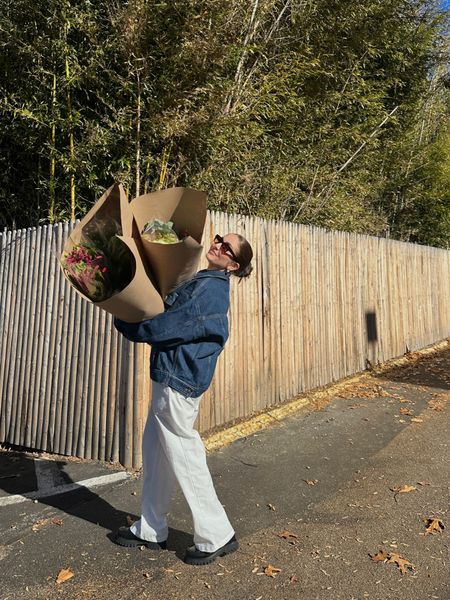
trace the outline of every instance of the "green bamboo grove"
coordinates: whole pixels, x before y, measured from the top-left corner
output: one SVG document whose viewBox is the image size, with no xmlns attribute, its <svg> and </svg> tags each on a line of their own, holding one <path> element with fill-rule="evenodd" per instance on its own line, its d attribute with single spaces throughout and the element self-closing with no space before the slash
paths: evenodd
<svg viewBox="0 0 450 600">
<path fill-rule="evenodd" d="M 197 187 L 207 190 L 210 208 L 450 248 L 450 78 L 448 68 L 448 14 L 440 9 L 437 0 L 225 0 L 127 0 L 0 0 L 0 227 L 25 227 L 81 217 L 105 188 L 120 179 L 131 196 L 173 185 Z"/>
</svg>

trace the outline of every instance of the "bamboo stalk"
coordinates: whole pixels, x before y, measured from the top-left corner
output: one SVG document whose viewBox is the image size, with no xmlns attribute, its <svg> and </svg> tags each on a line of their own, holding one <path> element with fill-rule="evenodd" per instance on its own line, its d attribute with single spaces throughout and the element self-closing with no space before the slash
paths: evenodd
<svg viewBox="0 0 450 600">
<path fill-rule="evenodd" d="M 243 44 L 243 51 L 238 62 L 235 74 L 233 87 L 225 103 L 223 113 L 226 114 L 231 110 L 234 97 L 238 95 L 241 81 L 243 68 L 248 54 L 248 45 L 250 44 L 258 26 L 258 22 L 256 19 L 256 13 L 258 8 L 259 0 L 254 0 L 252 12 Z"/>
<path fill-rule="evenodd" d="M 124 414 L 122 435 L 123 443 L 123 453 L 121 462 L 126 466 L 132 466 L 133 424 L 133 410 L 132 397 L 134 385 L 133 378 L 135 348 L 135 344 L 128 344 L 128 352 L 126 355 L 126 362 L 124 366 L 124 379 L 123 394 Z"/>
<path fill-rule="evenodd" d="M 65 282 L 66 289 L 66 293 L 70 293 L 73 310 L 73 332 L 68 350 L 71 358 L 69 371 L 68 392 L 67 429 L 65 443 L 66 453 L 70 453 L 76 455 L 77 442 L 76 433 L 76 422 L 77 406 L 80 400 L 80 396 L 78 390 L 81 384 L 80 367 L 82 363 L 80 359 L 80 340 L 82 333 L 82 320 L 84 313 L 83 309 L 86 302 L 69 286 L 68 282 Z"/>
<path fill-rule="evenodd" d="M 84 457 L 84 428 L 87 397 L 86 399 L 87 387 L 85 381 L 88 375 L 87 371 L 88 369 L 90 354 L 90 345 L 86 343 L 91 333 L 91 312 L 89 303 L 85 300 L 82 300 L 80 322 L 79 321 L 80 333 L 78 343 L 78 355 L 79 357 L 75 390 L 75 396 L 76 400 L 74 413 L 73 426 L 73 436 L 74 452 L 76 456 Z"/>
<path fill-rule="evenodd" d="M 16 251 L 15 247 L 16 231 L 9 231 L 7 235 L 7 241 L 2 261 L 5 265 L 3 273 L 2 290 L 7 296 L 3 298 L 1 309 L 2 309 L 2 359 L 0 363 L 1 403 L 2 411 L 0 415 L 0 432 L 1 440 L 8 441 L 9 421 L 11 408 L 8 401 L 7 394 L 9 367 L 11 359 L 11 355 L 9 349 L 12 343 L 12 330 L 11 323 L 13 312 L 11 308 L 13 304 L 14 289 L 13 286 Z"/>
<path fill-rule="evenodd" d="M 118 354 L 120 345 L 118 332 L 113 327 L 112 331 L 112 335 L 109 360 L 110 364 L 108 386 L 108 410 L 106 418 L 105 454 L 107 460 L 115 461 L 118 460 L 118 454 L 115 453 L 114 443 L 115 417 L 117 412 L 116 407 L 118 399 L 117 387 L 118 373 L 117 375 L 119 358 Z"/>
<path fill-rule="evenodd" d="M 32 345 L 30 361 L 31 368 L 26 383 L 30 398 L 29 418 L 24 443 L 25 447 L 33 447 L 36 442 L 37 417 L 39 410 L 39 403 L 41 399 L 37 392 L 38 378 L 38 366 L 41 358 L 42 338 L 40 334 L 41 323 L 43 318 L 42 303 L 42 284 L 44 276 L 43 272 L 45 266 L 42 262 L 42 258 L 45 254 L 45 250 L 47 243 L 45 228 L 39 227 L 37 230 L 36 249 L 34 261 L 35 263 L 35 274 L 33 279 L 35 291 L 33 302 L 32 325 L 31 329 Z"/>
<path fill-rule="evenodd" d="M 28 332 L 28 324 L 29 324 L 31 285 L 33 280 L 32 275 L 32 268 L 31 251 L 33 232 L 30 228 L 22 231 L 25 239 L 22 244 L 21 263 L 22 275 L 19 271 L 19 277 L 22 281 L 22 288 L 19 296 L 20 310 L 15 312 L 19 312 L 19 318 L 16 322 L 16 334 L 18 338 L 18 351 L 16 360 L 16 364 L 23 364 L 23 372 L 21 378 L 12 377 L 15 381 L 13 396 L 17 406 L 14 429 L 14 437 L 15 443 L 20 444 L 23 440 L 23 435 L 28 412 L 27 391 L 24 387 L 24 380 L 29 369 L 28 352 L 29 337 Z"/>
<path fill-rule="evenodd" d="M 100 412 L 98 452 L 98 457 L 102 460 L 106 461 L 110 459 L 107 450 L 108 415 L 110 402 L 110 390 L 109 386 L 110 376 L 110 372 L 112 368 L 111 361 L 111 349 L 113 334 L 113 324 L 111 315 L 105 313 L 104 326 L 104 330 L 103 367 L 101 373 L 100 400 Z"/>
<path fill-rule="evenodd" d="M 35 395 L 31 385 L 36 358 L 36 344 L 37 340 L 36 327 L 36 306 L 38 295 L 38 286 L 35 284 L 39 281 L 40 259 L 41 228 L 32 228 L 31 239 L 30 254 L 29 258 L 30 270 L 28 274 L 30 287 L 28 292 L 26 322 L 28 343 L 26 349 L 26 360 L 28 367 L 25 375 L 22 379 L 23 388 L 21 393 L 25 394 L 26 402 L 26 413 L 23 418 L 21 433 L 21 444 L 26 447 L 30 447 L 33 416 L 33 410 Z M 0 358 L 2 353 L 0 349 Z"/>
<path fill-rule="evenodd" d="M 56 72 L 53 73 L 52 94 L 51 98 L 52 110 L 51 141 L 50 169 L 49 192 L 49 198 L 50 202 L 49 211 L 49 222 L 52 223 L 55 221 L 55 183 L 56 163 L 55 158 L 56 136 L 56 118 L 55 116 L 57 99 L 56 95 L 57 91 L 57 83 Z"/>
<path fill-rule="evenodd" d="M 6 397 L 7 407 L 6 419 L 7 421 L 7 440 L 12 443 L 15 443 L 15 425 L 17 409 L 15 382 L 18 380 L 14 376 L 15 365 L 19 347 L 20 347 L 20 332 L 18 336 L 17 325 L 19 324 L 11 319 L 11 315 L 18 314 L 19 318 L 22 304 L 21 299 L 23 276 L 23 264 L 24 242 L 26 235 L 24 230 L 19 230 L 16 235 L 15 244 L 14 270 L 12 275 L 12 290 L 11 313 L 9 323 L 9 327 L 11 331 L 11 342 L 8 353 L 8 365 L 7 376 L 4 388 L 4 392 Z"/>
<path fill-rule="evenodd" d="M 68 415 L 70 400 L 70 376 L 72 368 L 72 349 L 74 329 L 72 322 L 73 316 L 73 296 L 70 292 L 65 278 L 61 273 L 60 280 L 60 293 L 61 329 L 61 348 L 60 365 L 63 365 L 64 371 L 58 389 L 57 410 L 55 433 L 55 447 L 57 452 L 61 454 L 65 453 L 68 428 Z M 62 232 L 61 246 L 63 246 L 68 234 L 68 223 L 62 225 Z"/>
<path fill-rule="evenodd" d="M 135 348 L 133 366 L 133 380 L 132 395 L 130 402 L 132 410 L 131 421 L 132 421 L 130 435 L 132 447 L 132 459 L 131 466 L 136 468 L 140 466 L 142 458 L 141 447 L 138 442 L 139 438 L 139 431 L 142 435 L 142 406 L 143 358 L 143 344 L 137 344 Z"/>
<path fill-rule="evenodd" d="M 136 165 L 135 169 L 136 187 L 136 191 L 135 195 L 137 198 L 140 194 L 141 185 L 140 181 L 141 169 L 141 81 L 140 76 L 139 67 L 137 67 L 136 72 L 137 93 L 136 116 Z"/>
<path fill-rule="evenodd" d="M 92 404 L 90 420 L 92 424 L 92 431 L 90 437 L 90 454 L 91 458 L 95 458 L 99 456 L 99 441 L 101 433 L 100 428 L 101 416 L 100 418 L 102 401 L 101 392 L 103 375 L 105 343 L 105 317 L 106 313 L 96 307 L 94 313 L 94 326 L 93 330 L 96 338 L 95 359 L 95 368 L 92 368 Z"/>
<path fill-rule="evenodd" d="M 262 222 L 261 231 L 261 235 L 260 254 L 258 258 L 261 271 L 261 283 L 260 292 L 261 296 L 262 336 L 262 366 L 264 377 L 264 386 L 265 394 L 261 396 L 262 401 L 258 408 L 261 409 L 265 404 L 264 398 L 267 390 L 271 391 L 271 369 L 270 360 L 271 338 L 270 333 L 271 329 L 270 322 L 270 307 L 269 284 L 268 246 L 267 222 Z"/>
<path fill-rule="evenodd" d="M 33 410 L 33 422 L 31 434 L 31 446 L 35 448 L 41 448 L 42 428 L 44 407 L 45 385 L 47 373 L 45 366 L 45 327 L 48 313 L 46 300 L 50 289 L 46 284 L 49 280 L 50 252 L 49 233 L 51 230 L 50 226 L 44 226 L 40 251 L 40 263 L 39 278 L 36 284 L 40 291 L 39 300 L 36 307 L 37 322 L 36 333 L 38 343 L 36 356 L 37 360 L 35 364 L 33 364 L 34 374 L 32 382 L 32 388 L 34 397 Z"/>
<path fill-rule="evenodd" d="M 70 196 L 71 220 L 75 222 L 75 179 L 74 174 L 75 152 L 74 144 L 73 121 L 73 115 L 72 102 L 70 88 L 70 69 L 67 39 L 68 31 L 70 24 L 65 14 L 64 16 L 65 21 L 64 24 L 65 46 L 65 66 L 66 88 L 67 89 L 66 98 L 68 112 L 69 130 L 69 154 L 70 158 L 69 162 L 70 172 Z"/>
<path fill-rule="evenodd" d="M 62 332 L 62 323 L 63 315 L 61 312 L 61 302 L 62 272 L 58 264 L 58 258 L 62 251 L 62 229 L 60 224 L 53 226 L 52 235 L 52 262 L 54 266 L 54 295 L 52 299 L 51 339 L 50 348 L 51 348 L 49 368 L 51 366 L 50 380 L 51 382 L 51 394 L 49 404 L 49 434 L 46 449 L 52 452 L 56 452 L 59 450 L 55 442 L 59 436 L 57 429 L 61 411 L 61 404 L 64 400 L 59 391 L 63 385 L 63 379 L 66 371 L 64 362 L 60 361 L 63 357 L 62 347 L 63 341 Z"/>
</svg>

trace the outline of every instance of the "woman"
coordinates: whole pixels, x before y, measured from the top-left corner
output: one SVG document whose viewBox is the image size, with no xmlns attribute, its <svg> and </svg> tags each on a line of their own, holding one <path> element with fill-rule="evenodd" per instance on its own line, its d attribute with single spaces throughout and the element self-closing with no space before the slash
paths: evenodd
<svg viewBox="0 0 450 600">
<path fill-rule="evenodd" d="M 115 319 L 115 327 L 130 341 L 151 343 L 150 371 L 152 382 L 152 405 L 143 436 L 143 485 L 141 507 L 141 518 L 128 528 L 120 528 L 114 540 L 120 545 L 130 547 L 145 546 L 156 550 L 165 549 L 168 532 L 167 515 L 172 489 L 178 481 L 192 513 L 194 525 L 194 545 L 186 550 L 184 561 L 189 564 L 199 565 L 211 563 L 218 557 L 235 551 L 239 546 L 234 531 L 216 494 L 206 461 L 206 453 L 198 432 L 193 428 L 199 409 L 200 397 L 210 385 L 218 357 L 228 338 L 229 276 L 248 277 L 251 272 L 252 248 L 246 239 L 237 234 L 230 233 L 223 237 L 217 234 L 207 254 L 208 268 L 198 272 L 194 278 L 182 284 L 165 299 L 165 312 L 147 321 L 131 324 Z"/>
</svg>

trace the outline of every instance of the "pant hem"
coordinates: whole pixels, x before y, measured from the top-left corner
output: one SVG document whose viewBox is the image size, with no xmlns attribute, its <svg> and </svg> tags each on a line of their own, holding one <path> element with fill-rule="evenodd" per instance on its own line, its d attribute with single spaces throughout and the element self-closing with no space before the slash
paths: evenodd
<svg viewBox="0 0 450 600">
<path fill-rule="evenodd" d="M 205 543 L 195 544 L 196 548 L 202 552 L 206 552 L 209 553 L 214 552 L 223 546 L 235 535 L 235 531 L 231 529 L 231 532 L 219 543 L 215 545 Z"/>
<path fill-rule="evenodd" d="M 142 535 L 142 531 L 141 533 L 140 528 L 134 526 L 134 524 L 130 526 L 130 530 L 135 536 L 144 541 L 159 543 L 166 541 L 168 536 L 156 536 L 155 538 L 151 538 L 143 536 Z"/>
</svg>

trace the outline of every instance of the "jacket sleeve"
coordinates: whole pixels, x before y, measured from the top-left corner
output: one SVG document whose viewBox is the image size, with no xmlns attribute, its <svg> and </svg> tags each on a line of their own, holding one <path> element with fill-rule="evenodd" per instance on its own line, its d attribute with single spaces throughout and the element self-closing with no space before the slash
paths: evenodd
<svg viewBox="0 0 450 600">
<path fill-rule="evenodd" d="M 114 319 L 114 324 L 117 330 L 129 340 L 135 342 L 144 342 L 156 346 L 174 346 L 206 339 L 211 339 L 223 345 L 228 337 L 227 312 L 229 303 L 223 299 L 218 300 L 214 295 L 206 292 L 206 285 L 201 290 L 187 302 L 180 306 L 160 314 L 151 319 L 138 323 L 127 323 L 117 318 Z"/>
</svg>

